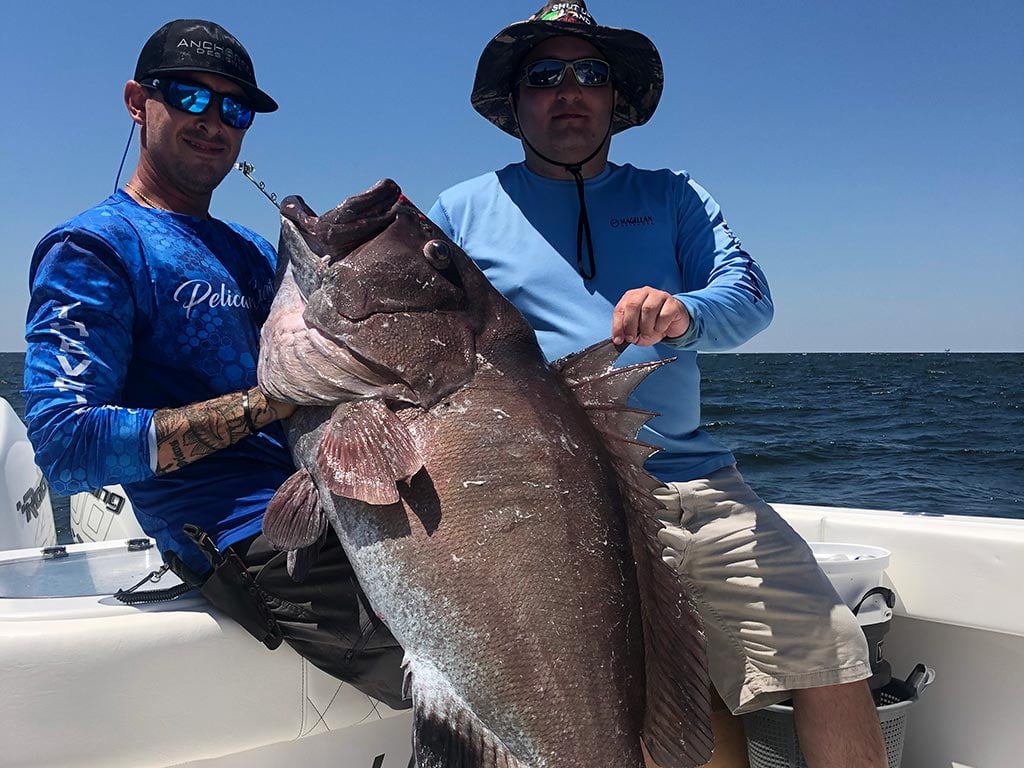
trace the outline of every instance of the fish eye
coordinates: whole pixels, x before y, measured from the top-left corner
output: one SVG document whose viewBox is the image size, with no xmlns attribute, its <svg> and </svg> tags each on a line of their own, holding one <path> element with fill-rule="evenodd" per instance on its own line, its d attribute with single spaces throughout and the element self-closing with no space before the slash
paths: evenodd
<svg viewBox="0 0 1024 768">
<path fill-rule="evenodd" d="M 423 249 L 424 256 L 428 262 L 437 269 L 445 269 L 451 264 L 451 249 L 447 242 L 438 239 L 434 239 L 426 243 Z"/>
</svg>

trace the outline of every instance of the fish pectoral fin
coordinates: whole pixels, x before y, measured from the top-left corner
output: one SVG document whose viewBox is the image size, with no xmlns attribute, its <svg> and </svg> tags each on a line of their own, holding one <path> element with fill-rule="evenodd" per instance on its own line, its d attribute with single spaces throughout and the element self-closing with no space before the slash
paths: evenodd
<svg viewBox="0 0 1024 768">
<path fill-rule="evenodd" d="M 317 463 L 325 483 L 334 494 L 376 505 L 396 504 L 401 499 L 396 484 L 399 480 L 407 482 L 423 467 L 423 459 L 414 437 L 402 420 L 380 400 L 375 399 L 342 404 L 336 408 L 323 434 L 317 456 Z"/>
<path fill-rule="evenodd" d="M 498 736 L 482 722 L 460 697 L 454 694 L 450 684 L 440 671 L 430 664 L 421 664 L 407 656 L 405 663 L 406 671 L 406 689 L 411 692 L 413 703 L 413 754 L 416 766 L 443 766 L 447 768 L 527 768 L 509 750 Z"/>
<path fill-rule="evenodd" d="M 327 529 L 327 518 L 320 503 L 319 494 L 311 476 L 306 469 L 300 468 L 280 486 L 268 504 L 263 521 L 263 532 L 272 545 L 279 550 L 295 550 L 310 546 L 321 540 Z"/>
</svg>

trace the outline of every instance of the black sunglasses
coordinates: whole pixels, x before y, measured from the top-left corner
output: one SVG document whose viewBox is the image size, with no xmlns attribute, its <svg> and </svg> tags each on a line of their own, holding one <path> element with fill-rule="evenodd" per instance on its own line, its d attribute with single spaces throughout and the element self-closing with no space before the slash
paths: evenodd
<svg viewBox="0 0 1024 768">
<path fill-rule="evenodd" d="M 604 60 L 593 58 L 585 58 L 572 61 L 554 59 L 543 59 L 527 64 L 519 81 L 531 87 L 542 88 L 555 87 L 561 83 L 568 67 L 572 68 L 578 85 L 592 87 L 603 86 L 610 82 L 610 65 Z"/>
<path fill-rule="evenodd" d="M 236 96 L 217 92 L 206 86 L 181 80 L 160 78 L 140 81 L 142 86 L 160 91 L 168 105 L 183 112 L 196 115 L 204 113 L 215 97 L 219 102 L 219 112 L 221 121 L 231 127 L 243 130 L 248 128 L 254 120 L 255 112 L 250 106 Z"/>
</svg>

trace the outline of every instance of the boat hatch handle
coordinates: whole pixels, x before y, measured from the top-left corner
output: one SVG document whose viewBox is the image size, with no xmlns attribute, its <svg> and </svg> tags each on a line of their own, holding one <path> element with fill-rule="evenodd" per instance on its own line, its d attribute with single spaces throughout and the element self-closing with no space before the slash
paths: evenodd
<svg viewBox="0 0 1024 768">
<path fill-rule="evenodd" d="M 916 701 L 924 690 L 934 682 L 935 676 L 935 671 L 931 668 L 922 663 L 918 663 L 907 678 L 906 683 L 913 691 L 911 700 Z"/>
<path fill-rule="evenodd" d="M 52 559 L 52 560 L 64 558 L 68 556 L 68 554 L 65 546 L 61 545 L 49 546 L 42 549 L 42 554 L 45 559 Z"/>
<path fill-rule="evenodd" d="M 148 538 L 134 538 L 126 540 L 128 551 L 142 551 L 153 547 L 152 541 Z"/>
</svg>

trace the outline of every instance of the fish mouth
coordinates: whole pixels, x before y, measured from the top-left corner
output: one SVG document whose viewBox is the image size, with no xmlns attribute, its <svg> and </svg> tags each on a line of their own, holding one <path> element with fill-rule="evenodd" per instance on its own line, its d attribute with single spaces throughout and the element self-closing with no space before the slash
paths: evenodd
<svg viewBox="0 0 1024 768">
<path fill-rule="evenodd" d="M 318 217 L 301 197 L 290 196 L 281 203 L 281 215 L 295 224 L 312 250 L 319 255 L 342 258 L 386 229 L 396 218 L 398 209 L 404 202 L 400 187 L 392 179 L 383 179 L 365 192 L 349 197 L 332 210 Z"/>
</svg>

